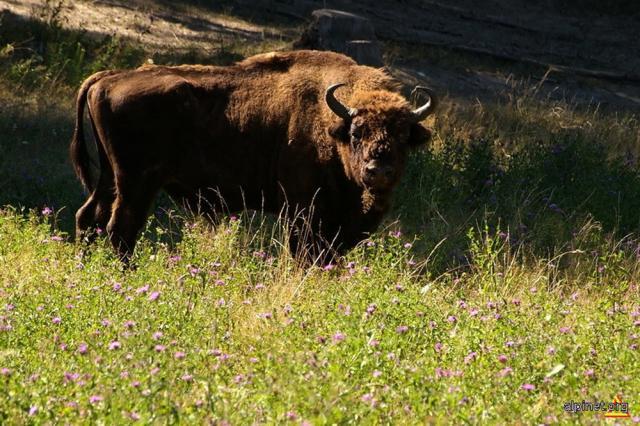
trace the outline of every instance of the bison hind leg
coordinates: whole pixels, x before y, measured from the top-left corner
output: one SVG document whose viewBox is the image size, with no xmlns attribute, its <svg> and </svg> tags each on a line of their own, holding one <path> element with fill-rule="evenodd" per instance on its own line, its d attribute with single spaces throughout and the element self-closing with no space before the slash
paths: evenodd
<svg viewBox="0 0 640 426">
<path fill-rule="evenodd" d="M 139 182 L 135 183 L 129 182 L 118 182 L 117 195 L 113 205 L 110 219 L 106 227 L 107 233 L 110 241 L 121 261 L 128 265 L 133 254 L 139 232 L 141 231 L 145 224 L 152 204 L 157 194 L 159 186 L 155 185 L 151 182 Z"/>
<path fill-rule="evenodd" d="M 107 224 L 111 215 L 111 206 L 115 198 L 113 176 L 109 173 L 102 172 L 98 184 L 96 188 L 76 214 L 76 240 L 91 243 L 100 232 L 106 229 Z"/>
</svg>

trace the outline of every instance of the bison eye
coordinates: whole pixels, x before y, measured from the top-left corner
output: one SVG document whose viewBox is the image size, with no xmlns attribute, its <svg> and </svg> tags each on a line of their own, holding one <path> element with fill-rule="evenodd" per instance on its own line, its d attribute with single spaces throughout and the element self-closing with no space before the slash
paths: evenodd
<svg viewBox="0 0 640 426">
<path fill-rule="evenodd" d="M 353 139 L 354 138 L 355 140 L 359 140 L 361 139 L 363 134 L 363 130 L 361 126 L 357 126 L 354 124 L 352 124 L 350 129 L 350 133 Z"/>
</svg>

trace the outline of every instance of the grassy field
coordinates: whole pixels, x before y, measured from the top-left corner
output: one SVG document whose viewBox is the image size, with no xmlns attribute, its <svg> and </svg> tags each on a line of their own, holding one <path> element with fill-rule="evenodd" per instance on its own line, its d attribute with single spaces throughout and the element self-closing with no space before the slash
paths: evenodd
<svg viewBox="0 0 640 426">
<path fill-rule="evenodd" d="M 216 227 L 175 209 L 169 200 L 161 200 L 138 245 L 135 270 L 123 271 L 104 238 L 88 249 L 71 241 L 72 217 L 84 198 L 67 159 L 74 91 L 83 78 L 97 69 L 138 66 L 150 57 L 144 46 L 112 38 L 97 41 L 80 32 L 67 32 L 50 12 L 44 23 L 0 24 L 0 424 L 186 423 L 405 424 L 605 423 L 603 413 L 568 413 L 564 403 L 621 399 L 629 404 L 630 421 L 640 423 L 640 175 L 637 161 L 640 150 L 640 126 L 637 115 L 589 110 L 536 97 L 535 87 L 508 102 L 459 107 L 446 98 L 437 117 L 428 123 L 437 131 L 432 147 L 412 156 L 385 226 L 336 264 L 300 268 L 286 250 L 286 227 L 273 218 L 250 213 L 226 218 Z M 225 63 L 275 45 L 235 43 L 213 58 L 195 52 L 152 57 L 158 63 L 198 62 Z M 448 56 L 441 60 L 459 63 L 470 58 Z"/>
</svg>

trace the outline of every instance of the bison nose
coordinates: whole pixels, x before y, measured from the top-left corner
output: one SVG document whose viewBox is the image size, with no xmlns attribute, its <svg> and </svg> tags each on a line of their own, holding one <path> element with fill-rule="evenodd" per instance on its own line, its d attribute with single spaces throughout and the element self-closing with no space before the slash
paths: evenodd
<svg viewBox="0 0 640 426">
<path fill-rule="evenodd" d="M 375 161 L 370 161 L 365 167 L 365 175 L 367 183 L 374 184 L 379 184 L 387 182 L 392 178 L 393 174 L 393 167 L 386 165 L 382 165 Z"/>
</svg>

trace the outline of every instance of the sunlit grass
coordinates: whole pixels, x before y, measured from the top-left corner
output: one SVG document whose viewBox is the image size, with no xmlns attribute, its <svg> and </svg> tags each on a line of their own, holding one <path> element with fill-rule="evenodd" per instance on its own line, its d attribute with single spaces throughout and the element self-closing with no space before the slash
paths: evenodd
<svg viewBox="0 0 640 426">
<path fill-rule="evenodd" d="M 470 231 L 471 263 L 465 272 L 432 278 L 426 272 L 430 264 L 415 264 L 410 241 L 396 232 L 379 235 L 352 252 L 342 263 L 324 267 L 300 268 L 278 244 L 272 245 L 244 223 L 247 218 L 226 221 L 214 229 L 203 223 L 187 227 L 182 241 L 175 246 L 144 240 L 138 253 L 137 270 L 124 272 L 104 242 L 99 242 L 87 253 L 50 228 L 51 218 L 5 211 L 0 217 L 0 291 L 3 300 L 0 337 L 0 366 L 4 391 L 0 397 L 0 416 L 11 423 L 35 420 L 120 422 L 132 418 L 150 422 L 224 420 L 234 423 L 306 420 L 315 423 L 378 421 L 409 424 L 417 420 L 514 422 L 597 421 L 602 414 L 563 414 L 562 404 L 571 400 L 610 400 L 618 393 L 636 408 L 638 391 L 639 277 L 635 254 L 621 247 L 609 249 L 615 256 L 603 262 L 586 253 L 564 253 L 576 257 L 572 268 L 561 268 L 555 259 L 532 259 L 511 250 L 503 234 L 492 235 L 486 230 Z"/>
</svg>

